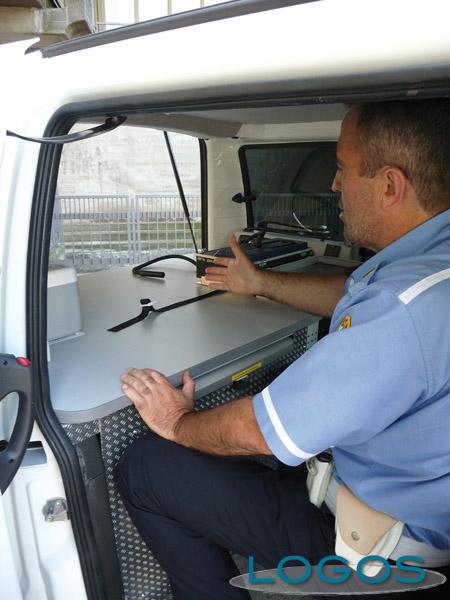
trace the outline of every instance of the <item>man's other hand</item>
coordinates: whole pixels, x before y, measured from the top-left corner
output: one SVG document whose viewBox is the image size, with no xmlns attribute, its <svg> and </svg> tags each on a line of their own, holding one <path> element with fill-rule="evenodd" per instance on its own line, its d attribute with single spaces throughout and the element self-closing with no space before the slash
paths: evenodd
<svg viewBox="0 0 450 600">
<path fill-rule="evenodd" d="M 181 391 L 177 389 L 157 370 L 131 368 L 120 377 L 123 383 L 122 390 L 135 406 L 144 422 L 155 432 L 162 437 L 174 441 L 177 425 L 182 416 L 193 411 L 195 384 L 187 371 L 183 373 L 183 386 Z"/>
<path fill-rule="evenodd" d="M 214 263 L 221 266 L 214 266 L 206 268 L 206 279 L 209 287 L 213 289 L 229 291 L 245 295 L 262 295 L 262 289 L 261 280 L 262 272 L 257 269 L 240 247 L 237 242 L 233 234 L 229 239 L 229 244 L 233 253 L 235 258 L 216 257 Z"/>
</svg>

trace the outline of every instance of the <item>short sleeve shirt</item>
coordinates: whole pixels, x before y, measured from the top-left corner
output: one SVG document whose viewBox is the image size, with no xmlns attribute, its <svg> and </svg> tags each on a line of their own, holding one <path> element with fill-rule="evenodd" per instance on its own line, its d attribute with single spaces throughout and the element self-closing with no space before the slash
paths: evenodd
<svg viewBox="0 0 450 600">
<path fill-rule="evenodd" d="M 336 476 L 369 505 L 406 523 L 409 536 L 441 549 L 450 549 L 450 209 L 414 229 L 360 266 L 346 283 L 346 292 L 334 311 L 329 334 L 298 359 L 254 399 L 254 409 L 259 426 L 271 450 L 285 464 L 296 465 L 328 448 L 333 448 Z"/>
</svg>

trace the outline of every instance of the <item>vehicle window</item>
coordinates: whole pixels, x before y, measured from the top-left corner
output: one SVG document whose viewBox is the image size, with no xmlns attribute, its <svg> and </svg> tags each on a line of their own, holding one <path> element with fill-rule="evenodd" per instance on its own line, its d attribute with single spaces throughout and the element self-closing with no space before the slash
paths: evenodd
<svg viewBox="0 0 450 600">
<path fill-rule="evenodd" d="M 183 210 L 162 131 L 140 127 L 123 126 L 111 132 L 64 146 L 58 179 L 51 236 L 50 262 L 75 267 L 77 271 L 92 271 L 142 263 L 151 258 L 169 253 L 189 253 L 194 248 L 189 229 Z M 200 155 L 198 139 L 190 136 L 172 133 L 169 137 L 179 172 L 191 217 L 197 245 L 201 246 Z M 92 126 L 80 123 L 74 130 Z"/>
<path fill-rule="evenodd" d="M 248 225 L 271 231 L 292 232 L 296 231 L 302 235 L 340 240 L 344 240 L 342 224 L 338 217 L 339 212 L 338 207 L 339 194 L 330 191 L 336 169 L 335 155 L 336 145 L 333 141 L 313 143 L 260 145 L 244 146 L 240 149 L 240 157 L 246 193 L 254 196 L 248 217 L 254 221 Z"/>
</svg>

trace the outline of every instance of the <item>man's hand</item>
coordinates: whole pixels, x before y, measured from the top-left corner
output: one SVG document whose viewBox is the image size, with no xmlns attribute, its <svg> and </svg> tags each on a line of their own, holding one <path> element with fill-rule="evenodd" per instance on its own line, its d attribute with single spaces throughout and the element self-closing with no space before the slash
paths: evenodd
<svg viewBox="0 0 450 600">
<path fill-rule="evenodd" d="M 159 372 L 149 369 L 141 369 L 131 368 L 120 377 L 123 382 L 122 390 L 135 406 L 144 422 L 155 432 L 164 438 L 174 441 L 177 424 L 184 415 L 193 411 L 195 384 L 187 371 L 183 373 L 183 390 L 176 390 L 169 381 Z"/>
<path fill-rule="evenodd" d="M 209 287 L 213 289 L 228 291 L 246 295 L 262 295 L 262 272 L 258 270 L 238 245 L 234 235 L 229 238 L 229 244 L 234 254 L 235 258 L 216 257 L 214 262 L 217 266 L 210 267 L 206 269 L 206 278 Z"/>
<path fill-rule="evenodd" d="M 146 424 L 156 433 L 162 437 L 188 447 L 212 454 L 227 455 L 271 454 L 255 418 L 252 400 L 250 396 L 208 410 L 198 411 L 193 410 L 195 384 L 187 371 L 183 375 L 183 390 L 176 390 L 161 373 L 150 369 L 136 369 L 132 368 L 121 376 L 123 383 L 122 390 L 135 406 Z"/>
<path fill-rule="evenodd" d="M 345 285 L 346 275 L 333 275 L 325 274 L 285 272 L 266 270 L 258 270 L 238 245 L 233 234 L 229 240 L 229 244 L 236 258 L 215 257 L 215 265 L 223 265 L 206 268 L 206 282 L 210 288 L 220 290 L 229 291 L 245 295 L 252 295 L 263 296 L 309 313 L 315 314 L 326 317 L 331 317 L 337 304 L 345 292 Z"/>
</svg>

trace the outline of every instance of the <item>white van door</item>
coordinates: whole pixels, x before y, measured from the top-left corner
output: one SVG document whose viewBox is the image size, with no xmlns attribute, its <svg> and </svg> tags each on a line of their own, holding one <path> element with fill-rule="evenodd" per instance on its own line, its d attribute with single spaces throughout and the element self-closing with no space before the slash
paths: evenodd
<svg viewBox="0 0 450 600">
<path fill-rule="evenodd" d="M 2 541 L 0 547 L 0 585 L 6 597 L 10 600 L 20 600 L 22 598 L 19 585 L 18 575 L 15 568 L 12 551 L 12 547 L 4 513 L 3 498 L 0 498 L 0 538 Z"/>
<path fill-rule="evenodd" d="M 6 599 L 13 600 L 22 600 L 18 574 L 16 568 L 16 564 L 14 560 L 12 539 L 7 525 L 4 506 L 3 494 L 0 498 L 0 583 L 0 588 Z"/>
<path fill-rule="evenodd" d="M 15 339 L 14 347 L 9 343 L 6 331 L 2 326 L 1 331 L 0 352 L 9 354 L 0 354 L 0 532 L 0 586 L 2 596 L 11 600 L 22 599 L 16 532 L 10 518 L 11 492 L 7 490 L 19 468 L 30 439 L 34 420 L 31 396 L 31 377 L 28 359 L 18 358 L 13 354 L 23 352 L 25 344 L 20 335 L 11 336 Z M 5 86 L 0 117 L 0 167 L 7 161 L 5 154 L 6 130 L 16 110 L 11 88 L 21 89 L 14 74 L 22 81 L 21 77 L 14 71 L 17 59 L 23 56 L 26 50 L 35 40 L 26 40 L 2 46 L 2 68 Z M 0 222 L 5 225 L 8 221 L 8 206 L 6 191 L 2 188 L 2 206 L 0 210 Z M 5 244 L 5 230 L 2 225 L 2 244 L 0 244 L 0 277 L 5 277 L 3 259 Z M 7 319 L 11 325 L 19 315 L 10 314 Z M 5 324 L 6 312 L 0 320 Z M 3 313 L 4 305 L 1 301 L 0 309 Z"/>
<path fill-rule="evenodd" d="M 0 588 L 9 600 L 14 600 L 22 598 L 19 582 L 19 574 L 16 569 L 17 561 L 14 557 L 15 550 L 15 532 L 6 518 L 6 502 L 11 500 L 4 494 L 19 468 L 30 439 L 34 419 L 31 398 L 31 378 L 28 359 L 22 358 L 18 359 L 11 355 L 0 354 L 0 489 L 2 494 L 0 500 Z"/>
<path fill-rule="evenodd" d="M 9 131 L 43 134 L 44 126 L 35 125 L 33 118 L 45 120 L 45 115 L 33 103 L 48 89 L 43 80 L 43 62 L 40 53 L 24 54 L 34 40 L 1 45 L 0 58 L 5 85 L 2 91 L 0 118 L 0 410 L 0 596 L 9 600 L 44 600 L 63 597 L 81 599 L 86 597 L 70 520 L 54 522 L 43 513 L 44 501 L 66 497 L 56 461 L 37 427 L 33 430 L 35 412 L 36 388 L 32 381 L 33 365 L 24 357 L 28 356 L 27 309 L 32 302 L 27 299 L 27 290 L 30 274 L 27 258 L 29 244 L 30 218 L 36 169 L 41 145 L 20 141 L 7 135 Z"/>
</svg>

